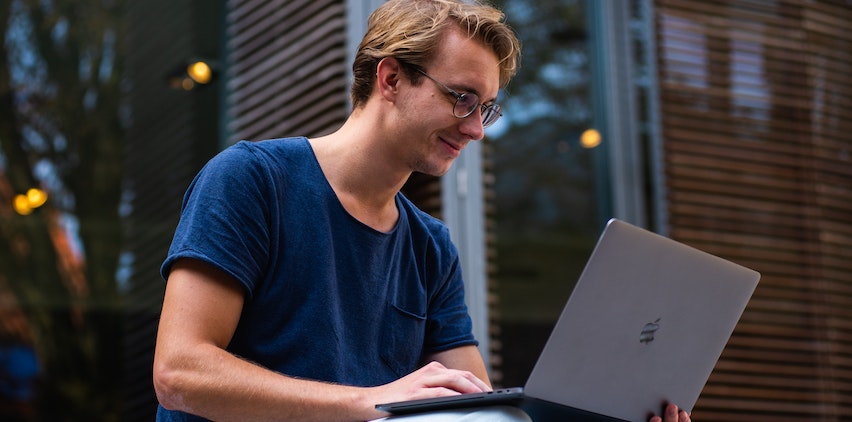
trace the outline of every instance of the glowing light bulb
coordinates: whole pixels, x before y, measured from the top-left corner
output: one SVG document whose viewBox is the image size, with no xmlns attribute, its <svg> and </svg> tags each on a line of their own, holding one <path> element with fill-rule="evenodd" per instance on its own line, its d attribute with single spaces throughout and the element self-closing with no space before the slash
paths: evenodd
<svg viewBox="0 0 852 422">
<path fill-rule="evenodd" d="M 210 67 L 206 62 L 202 61 L 198 61 L 191 64 L 187 67 L 187 74 L 191 79 L 197 83 L 201 84 L 205 84 L 209 83 L 212 79 L 212 71 Z"/>
<path fill-rule="evenodd" d="M 40 207 L 46 203 L 48 196 L 46 192 L 40 189 L 35 188 L 31 188 L 24 194 L 20 194 L 16 195 L 13 201 L 13 209 L 20 215 L 30 215 L 35 209 Z"/>
<path fill-rule="evenodd" d="M 29 201 L 26 195 L 20 194 L 15 196 L 13 203 L 13 206 L 16 212 L 20 215 L 29 215 L 33 209 L 29 206 Z"/>
<path fill-rule="evenodd" d="M 582 133 L 580 137 L 580 143 L 584 148 L 591 149 L 599 146 L 602 140 L 601 134 L 597 130 L 593 129 L 588 129 Z"/>
<path fill-rule="evenodd" d="M 47 200 L 48 196 L 46 192 L 40 189 L 32 188 L 27 191 L 26 196 L 30 207 L 34 209 L 39 207 L 43 205 Z"/>
</svg>

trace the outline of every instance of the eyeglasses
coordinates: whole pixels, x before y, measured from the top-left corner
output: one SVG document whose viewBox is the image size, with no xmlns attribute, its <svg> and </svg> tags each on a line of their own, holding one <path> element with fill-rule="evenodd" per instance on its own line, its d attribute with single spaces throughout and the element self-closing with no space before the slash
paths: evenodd
<svg viewBox="0 0 852 422">
<path fill-rule="evenodd" d="M 471 115 L 478 108 L 480 109 L 483 128 L 490 126 L 502 116 L 502 109 L 497 103 L 489 105 L 480 103 L 480 99 L 477 94 L 471 93 L 460 93 L 448 87 L 448 86 L 429 75 L 418 67 L 416 70 L 446 90 L 451 96 L 455 97 L 455 102 L 453 108 L 453 115 L 457 118 L 465 118 Z"/>
</svg>

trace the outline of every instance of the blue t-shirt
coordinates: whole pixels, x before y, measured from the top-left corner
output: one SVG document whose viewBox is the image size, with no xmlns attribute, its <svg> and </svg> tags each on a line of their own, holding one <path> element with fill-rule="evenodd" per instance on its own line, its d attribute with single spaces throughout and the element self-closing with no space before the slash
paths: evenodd
<svg viewBox="0 0 852 422">
<path fill-rule="evenodd" d="M 358 386 L 373 386 L 391 382 L 417 369 L 424 355 L 475 343 L 467 310 L 458 254 L 443 223 L 416 208 L 402 193 L 395 196 L 400 218 L 390 233 L 378 232 L 355 219 L 343 207 L 325 177 L 306 138 L 291 138 L 254 142 L 240 142 L 215 156 L 194 179 L 184 198 L 181 216 L 169 253 L 160 271 L 166 279 L 174 261 L 185 257 L 201 260 L 221 269 L 243 285 L 246 300 L 239 324 L 227 350 L 267 368 L 291 376 Z M 186 416 L 160 409 L 157 420 L 181 420 Z"/>
</svg>

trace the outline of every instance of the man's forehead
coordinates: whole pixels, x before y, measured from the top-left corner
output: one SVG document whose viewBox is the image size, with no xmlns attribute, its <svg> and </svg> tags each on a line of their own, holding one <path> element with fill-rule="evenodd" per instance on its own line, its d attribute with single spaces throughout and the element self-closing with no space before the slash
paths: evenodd
<svg viewBox="0 0 852 422">
<path fill-rule="evenodd" d="M 434 55 L 429 65 L 430 71 L 438 73 L 446 78 L 448 83 L 454 88 L 474 93 L 483 98 L 493 98 L 499 90 L 500 74 L 499 64 L 496 53 L 488 46 L 480 40 L 470 37 L 460 29 L 454 29 L 446 32 L 438 44 Z"/>
</svg>

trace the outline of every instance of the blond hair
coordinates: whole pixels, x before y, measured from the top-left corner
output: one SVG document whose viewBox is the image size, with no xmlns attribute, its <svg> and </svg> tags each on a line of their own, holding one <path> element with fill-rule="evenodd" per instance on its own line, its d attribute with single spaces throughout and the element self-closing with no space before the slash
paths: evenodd
<svg viewBox="0 0 852 422">
<path fill-rule="evenodd" d="M 367 31 L 360 44 L 353 63 L 353 80 L 351 90 L 352 103 L 356 108 L 365 104 L 370 96 L 378 62 L 387 57 L 394 57 L 407 65 L 422 68 L 433 58 L 441 38 L 449 25 L 455 25 L 473 39 L 480 41 L 490 48 L 498 58 L 500 70 L 500 88 L 505 87 L 516 72 L 520 62 L 520 43 L 512 30 L 504 21 L 505 16 L 502 11 L 480 2 L 469 2 L 461 0 L 390 0 L 379 7 L 369 18 Z M 420 76 L 406 67 L 412 80 L 417 81 Z"/>
</svg>

